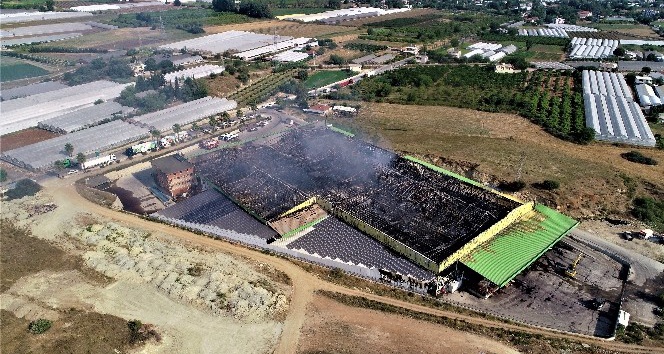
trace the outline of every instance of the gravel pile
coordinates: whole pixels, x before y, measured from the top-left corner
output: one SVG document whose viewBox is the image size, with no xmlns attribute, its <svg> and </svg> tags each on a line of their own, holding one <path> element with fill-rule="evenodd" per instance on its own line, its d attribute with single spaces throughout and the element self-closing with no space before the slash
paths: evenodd
<svg viewBox="0 0 664 354">
<path fill-rule="evenodd" d="M 283 293 L 274 287 L 270 281 L 245 264 L 225 254 L 213 254 L 202 251 L 188 249 L 183 246 L 154 239 L 148 234 L 123 227 L 113 223 L 102 225 L 94 225 L 77 233 L 76 237 L 90 246 L 92 250 L 86 252 L 83 256 L 88 266 L 111 278 L 150 283 L 173 298 L 205 308 L 216 314 L 228 314 L 235 318 L 249 322 L 256 322 L 268 319 L 287 307 L 287 298 Z"/>
</svg>

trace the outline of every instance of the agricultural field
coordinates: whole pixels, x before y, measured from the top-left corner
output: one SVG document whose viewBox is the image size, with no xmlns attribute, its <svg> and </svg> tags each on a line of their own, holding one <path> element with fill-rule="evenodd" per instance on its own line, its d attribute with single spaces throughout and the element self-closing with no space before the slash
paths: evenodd
<svg viewBox="0 0 664 354">
<path fill-rule="evenodd" d="M 49 71 L 42 68 L 26 62 L 5 57 L 3 57 L 0 66 L 0 82 L 4 82 L 29 78 L 41 76 L 49 74 Z"/>
<path fill-rule="evenodd" d="M 238 107 L 246 106 L 261 103 L 272 95 L 276 93 L 278 89 L 283 83 L 292 78 L 294 74 L 293 71 L 284 71 L 284 72 L 268 75 L 250 85 L 243 88 L 228 97 L 236 101 L 237 101 Z"/>
<path fill-rule="evenodd" d="M 212 9 L 194 8 L 184 8 L 155 12 L 146 12 L 123 14 L 108 22 L 113 25 L 121 27 L 151 27 L 153 26 L 160 27 L 163 22 L 164 28 L 171 29 L 181 29 L 186 30 L 193 26 L 206 26 L 221 25 L 250 22 L 252 19 L 244 15 L 224 12 L 216 12 Z"/>
<path fill-rule="evenodd" d="M 296 37 L 321 38 L 327 38 L 359 32 L 356 28 L 352 27 L 306 23 L 300 23 L 289 21 L 269 20 L 267 21 L 258 21 L 236 24 L 209 26 L 204 26 L 205 30 L 207 34 L 219 33 L 232 30 L 250 31 L 259 33 L 283 35 Z"/>
<path fill-rule="evenodd" d="M 179 30 L 174 29 L 158 30 L 152 30 L 148 27 L 140 27 L 138 28 L 121 28 L 114 30 L 91 34 L 71 39 L 58 42 L 58 47 L 75 48 L 90 48 L 116 50 L 137 48 L 143 46 L 158 45 L 191 38 L 195 37 L 195 35 Z"/>
<path fill-rule="evenodd" d="M 440 105 L 474 109 L 490 112 L 517 113 L 546 128 L 550 133 L 567 140 L 584 141 L 588 140 L 587 132 L 584 128 L 584 110 L 582 97 L 575 89 L 573 78 L 568 73 L 538 71 L 531 75 L 525 72 L 507 75 L 495 73 L 491 66 L 435 66 L 398 69 L 380 76 L 363 80 L 355 87 L 355 91 L 363 100 L 416 105 Z M 563 92 L 559 96 L 549 92 Z"/>
<path fill-rule="evenodd" d="M 526 59 L 530 61 L 559 61 L 563 59 L 565 52 L 565 48 L 561 46 L 549 45 L 535 44 L 528 49 L 526 53 Z"/>
<path fill-rule="evenodd" d="M 658 34 L 653 31 L 650 26 L 639 24 L 619 24 L 599 23 L 589 25 L 589 27 L 595 28 L 604 31 L 611 31 L 630 36 L 648 37 L 659 38 Z"/>
<path fill-rule="evenodd" d="M 489 26 L 493 24 L 497 25 L 508 20 L 502 16 L 491 16 L 484 14 L 471 14 L 469 13 L 443 16 L 438 14 L 433 13 L 424 15 L 420 17 L 407 17 L 381 21 L 372 23 L 368 25 L 367 34 L 359 37 L 361 39 L 410 43 L 429 43 L 454 37 L 464 37 L 478 35 L 484 32 Z"/>
<path fill-rule="evenodd" d="M 379 22 L 404 18 L 416 18 L 428 15 L 442 15 L 443 12 L 433 9 L 428 8 L 424 9 L 414 9 L 410 11 L 391 14 L 375 17 L 367 17 L 349 21 L 345 21 L 339 24 L 345 26 L 359 27 L 361 26 L 370 25 Z"/>
<path fill-rule="evenodd" d="M 319 71 L 314 73 L 310 75 L 304 83 L 306 89 L 310 89 L 319 88 L 330 84 L 344 79 L 352 75 L 348 71 L 342 70 L 337 70 L 335 71 Z"/>
</svg>

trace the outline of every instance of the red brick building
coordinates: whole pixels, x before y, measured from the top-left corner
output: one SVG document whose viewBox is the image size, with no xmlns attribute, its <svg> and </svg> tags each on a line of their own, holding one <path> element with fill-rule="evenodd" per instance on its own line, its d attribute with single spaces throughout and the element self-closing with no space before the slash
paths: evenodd
<svg viewBox="0 0 664 354">
<path fill-rule="evenodd" d="M 166 191 L 171 197 L 176 198 L 190 191 L 194 183 L 194 165 L 186 161 L 182 161 L 171 155 L 151 161 L 156 181 L 160 187 Z"/>
</svg>

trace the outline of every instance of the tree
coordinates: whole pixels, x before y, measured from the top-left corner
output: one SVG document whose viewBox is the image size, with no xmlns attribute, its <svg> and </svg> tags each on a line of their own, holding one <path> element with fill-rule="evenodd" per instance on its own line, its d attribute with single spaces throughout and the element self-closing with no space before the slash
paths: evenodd
<svg viewBox="0 0 664 354">
<path fill-rule="evenodd" d="M 238 109 L 236 112 L 236 117 L 239 118 L 243 117 L 243 113 L 241 109 Z"/>
<path fill-rule="evenodd" d="M 218 123 L 216 118 L 213 116 L 209 118 L 209 124 L 211 127 L 215 127 Z"/>
<path fill-rule="evenodd" d="M 179 0 L 174 0 L 173 3 L 174 6 L 181 6 L 181 1 Z"/>
<path fill-rule="evenodd" d="M 308 76 L 308 71 L 305 69 L 301 70 L 299 70 L 297 74 L 297 78 L 303 81 L 307 80 Z"/>
<path fill-rule="evenodd" d="M 161 136 L 161 132 L 157 129 L 152 129 L 150 132 L 151 135 L 155 140 L 159 140 L 160 136 Z M 156 145 L 159 146 L 159 144 Z"/>
<path fill-rule="evenodd" d="M 621 47 L 618 47 L 614 50 L 613 55 L 620 57 L 624 56 L 626 54 L 626 50 L 625 49 Z"/>
<path fill-rule="evenodd" d="M 333 9 L 340 9 L 341 7 L 341 0 L 328 0 L 327 7 Z"/>
<path fill-rule="evenodd" d="M 197 131 L 199 128 L 198 124 L 194 122 L 192 125 L 192 128 L 191 128 L 193 131 Z"/>
<path fill-rule="evenodd" d="M 651 68 L 646 66 L 647 67 L 643 67 L 642 70 L 642 72 L 646 74 L 650 74 L 652 70 Z"/>
<path fill-rule="evenodd" d="M 339 65 L 339 66 L 343 65 L 347 63 L 346 59 L 336 54 L 332 54 L 329 59 L 328 62 L 330 64 L 335 65 Z"/>
<path fill-rule="evenodd" d="M 172 129 L 176 136 L 176 141 L 179 141 L 178 137 L 179 135 L 177 134 L 181 131 L 181 127 L 179 123 L 178 125 L 177 123 L 172 126 Z"/>
<path fill-rule="evenodd" d="M 79 152 L 76 157 L 76 161 L 81 165 L 86 161 L 86 156 L 81 152 Z"/>
<path fill-rule="evenodd" d="M 267 3 L 254 1 L 242 1 L 242 2 L 237 12 L 244 15 L 255 18 L 272 18 L 273 16 L 269 7 Z"/>
<path fill-rule="evenodd" d="M 72 144 L 70 143 L 66 143 L 64 147 L 66 153 L 71 157 L 73 154 L 74 148 Z"/>
<path fill-rule="evenodd" d="M 213 9 L 218 12 L 234 12 L 236 11 L 235 2 L 234 0 L 213 0 L 212 3 Z"/>
<path fill-rule="evenodd" d="M 65 168 L 65 162 L 62 160 L 56 160 L 53 165 L 54 165 L 54 168 L 59 171 Z"/>
<path fill-rule="evenodd" d="M 46 6 L 47 11 L 54 11 L 54 5 L 55 1 L 53 0 L 46 0 L 45 4 Z"/>
<path fill-rule="evenodd" d="M 7 179 L 7 171 L 4 169 L 0 168 L 0 182 L 5 182 Z"/>
</svg>

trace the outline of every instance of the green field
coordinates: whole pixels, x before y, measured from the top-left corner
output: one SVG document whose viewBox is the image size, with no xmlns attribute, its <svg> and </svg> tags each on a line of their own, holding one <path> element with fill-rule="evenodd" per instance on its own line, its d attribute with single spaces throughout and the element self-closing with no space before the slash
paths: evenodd
<svg viewBox="0 0 664 354">
<path fill-rule="evenodd" d="M 309 76 L 307 80 L 303 83 L 307 89 L 319 88 L 351 76 L 347 71 L 336 70 L 338 71 L 319 71 Z"/>
<path fill-rule="evenodd" d="M 28 78 L 40 76 L 50 73 L 46 70 L 41 68 L 30 64 L 18 62 L 6 62 L 3 58 L 3 62 L 0 66 L 0 82 L 4 82 Z"/>
<path fill-rule="evenodd" d="M 122 14 L 108 23 L 121 27 L 148 27 L 155 26 L 159 27 L 163 23 L 164 27 L 168 29 L 179 28 L 195 25 L 206 26 L 231 24 L 248 22 L 252 19 L 244 15 L 225 12 L 216 12 L 212 9 L 194 8 L 179 9 L 154 12 L 147 12 Z"/>
</svg>

